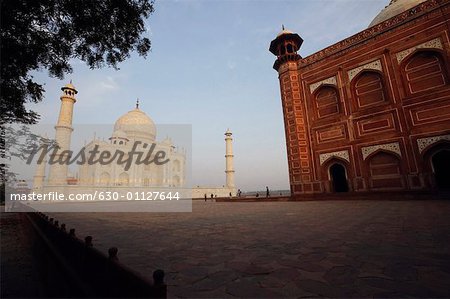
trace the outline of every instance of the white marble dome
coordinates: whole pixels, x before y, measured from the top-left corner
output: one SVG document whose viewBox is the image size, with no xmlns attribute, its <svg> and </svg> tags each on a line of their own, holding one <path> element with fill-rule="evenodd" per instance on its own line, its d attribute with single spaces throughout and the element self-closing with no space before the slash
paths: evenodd
<svg viewBox="0 0 450 299">
<path fill-rule="evenodd" d="M 117 138 L 126 139 L 128 138 L 126 134 L 126 133 L 119 129 L 120 130 L 115 130 L 112 135 L 112 138 Z"/>
<path fill-rule="evenodd" d="M 156 127 L 152 119 L 148 116 L 141 110 L 139 108 L 135 108 L 122 116 L 115 122 L 114 128 L 114 132 L 122 131 L 128 139 L 133 140 L 137 140 L 145 142 L 153 142 L 156 137 Z"/>
<path fill-rule="evenodd" d="M 293 34 L 293 32 L 289 30 L 283 28 L 281 32 L 278 32 L 280 33 L 276 36 L 279 37 L 285 34 Z"/>
<path fill-rule="evenodd" d="M 385 7 L 372 21 L 368 27 L 371 27 L 389 19 L 410 9 L 418 5 L 423 2 L 428 1 L 426 0 L 391 0 L 391 1 L 388 6 Z"/>
</svg>

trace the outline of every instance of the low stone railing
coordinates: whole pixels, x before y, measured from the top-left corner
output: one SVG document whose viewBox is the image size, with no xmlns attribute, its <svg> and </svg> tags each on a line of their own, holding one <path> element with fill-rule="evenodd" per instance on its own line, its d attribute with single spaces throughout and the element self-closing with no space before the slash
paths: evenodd
<svg viewBox="0 0 450 299">
<path fill-rule="evenodd" d="M 153 282 L 147 279 L 119 262 L 117 255 L 118 251 L 117 247 L 110 247 L 107 256 L 92 246 L 92 236 L 85 237 L 84 242 L 75 236 L 75 229 L 67 230 L 66 225 L 41 213 L 27 213 L 27 217 L 36 231 L 37 237 L 35 242 L 39 243 L 38 249 L 40 262 L 45 264 L 44 259 L 49 263 L 48 267 L 44 264 L 45 272 L 57 272 L 65 276 L 64 286 L 55 286 L 58 292 L 57 296 L 70 297 L 105 297 L 128 298 L 165 298 L 167 294 L 167 287 L 164 281 L 164 270 L 157 270 L 153 272 Z M 57 273 L 51 273 L 54 277 Z"/>
</svg>

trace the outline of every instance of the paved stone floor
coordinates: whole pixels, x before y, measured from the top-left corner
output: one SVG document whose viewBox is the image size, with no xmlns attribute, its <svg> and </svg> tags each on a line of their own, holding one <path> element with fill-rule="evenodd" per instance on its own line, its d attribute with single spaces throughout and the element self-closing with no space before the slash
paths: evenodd
<svg viewBox="0 0 450 299">
<path fill-rule="evenodd" d="M 127 213 L 53 214 L 59 221 L 67 223 L 68 228 L 75 227 L 79 236 L 92 235 L 94 239 L 94 246 L 104 251 L 111 246 L 118 246 L 120 261 L 145 275 L 150 275 L 154 269 L 159 268 L 166 270 L 168 287 L 170 297 L 416 297 L 450 297 L 450 201 L 335 201 L 236 203 L 194 202 L 192 213 L 165 214 L 145 213 Z"/>
<path fill-rule="evenodd" d="M 1 255 L 0 294 L 0 298 L 30 298 L 38 296 L 42 298 L 43 293 L 39 278 L 39 273 L 33 259 L 32 250 L 33 250 L 32 241 L 33 231 L 26 222 L 25 218 L 16 213 L 4 213 L 4 208 L 0 206 L 1 246 L 0 244 Z"/>
</svg>

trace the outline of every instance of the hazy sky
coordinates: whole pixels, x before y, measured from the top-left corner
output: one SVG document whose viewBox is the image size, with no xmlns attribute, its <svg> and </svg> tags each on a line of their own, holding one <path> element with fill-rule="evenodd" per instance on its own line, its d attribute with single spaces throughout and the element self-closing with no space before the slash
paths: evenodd
<svg viewBox="0 0 450 299">
<path fill-rule="evenodd" d="M 272 68 L 275 57 L 268 51 L 269 44 L 281 29 L 281 23 L 288 29 L 298 33 L 305 40 L 299 53 L 304 57 L 365 29 L 378 12 L 388 4 L 389 0 L 353 0 L 241 1 L 199 0 L 157 1 L 154 14 L 147 20 L 148 35 L 152 42 L 152 50 L 146 60 L 136 55 L 120 65 L 119 72 L 112 69 L 91 70 L 79 61 L 73 61 L 74 71 L 62 81 L 48 77 L 47 72 L 35 74 L 36 81 L 45 83 L 45 101 L 31 107 L 43 116 L 41 123 L 52 124 L 56 123 L 59 106 L 60 87 L 72 79 L 79 92 L 74 112 L 74 124 L 111 124 L 111 128 L 118 117 L 134 108 L 136 98 L 140 99 L 142 109 L 158 124 L 192 124 L 193 184 L 198 185 L 222 186 L 225 182 L 224 133 L 229 126 L 234 135 L 234 145 L 236 180 L 237 187 L 247 191 L 261 189 L 267 185 L 274 189 L 289 189 L 284 129 L 277 74 Z M 160 140 L 166 136 L 156 136 Z"/>
</svg>

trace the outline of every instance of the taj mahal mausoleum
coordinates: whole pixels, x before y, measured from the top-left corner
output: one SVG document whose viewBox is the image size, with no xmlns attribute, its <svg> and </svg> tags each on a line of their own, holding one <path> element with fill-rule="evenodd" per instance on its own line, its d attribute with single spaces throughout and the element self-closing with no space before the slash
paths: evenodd
<svg viewBox="0 0 450 299">
<path fill-rule="evenodd" d="M 118 118 L 114 125 L 111 136 L 107 140 L 95 137 L 84 145 L 83 149 L 84 153 L 90 153 L 94 151 L 100 153 L 109 152 L 112 156 L 117 151 L 126 153 L 123 159 L 127 159 L 127 153 L 134 151 L 150 151 L 149 158 L 155 160 L 155 155 L 164 154 L 164 163 L 137 163 L 133 162 L 128 165 L 124 163 L 83 163 L 74 171 L 70 171 L 68 163 L 48 163 L 50 159 L 57 161 L 62 158 L 63 152 L 71 149 L 71 140 L 74 129 L 72 123 L 76 98 L 78 91 L 73 84 L 69 83 L 62 88 L 60 113 L 55 128 L 55 143 L 59 146 L 58 151 L 53 151 L 43 159 L 42 163 L 37 163 L 33 183 L 32 191 L 39 193 L 54 191 L 70 193 L 103 191 L 118 192 L 143 191 L 156 190 L 160 192 L 175 190 L 181 192 L 183 198 L 203 198 L 206 194 L 209 198 L 211 194 L 215 197 L 227 197 L 236 195 L 234 179 L 232 139 L 232 133 L 229 129 L 225 133 L 226 148 L 225 165 L 226 182 L 222 187 L 199 186 L 192 188 L 186 183 L 187 164 L 186 150 L 175 145 L 171 138 L 167 137 L 161 141 L 156 141 L 157 127 L 153 121 L 145 112 L 141 110 L 137 101 L 135 108 Z"/>
</svg>

